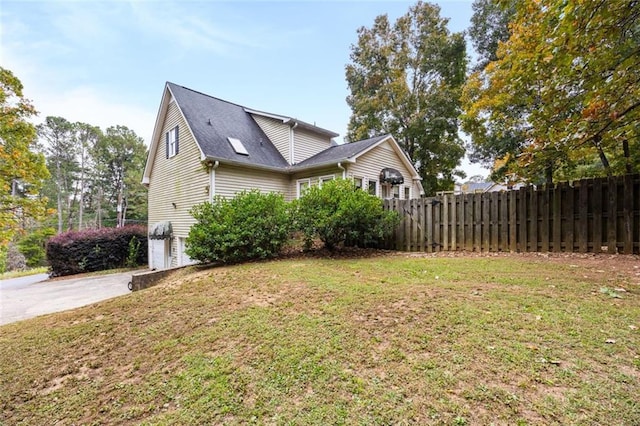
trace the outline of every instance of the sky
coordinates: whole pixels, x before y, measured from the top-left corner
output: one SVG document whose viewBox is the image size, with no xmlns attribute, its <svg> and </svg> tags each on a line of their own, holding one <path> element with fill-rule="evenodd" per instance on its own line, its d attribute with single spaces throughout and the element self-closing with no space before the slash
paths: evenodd
<svg viewBox="0 0 640 426">
<path fill-rule="evenodd" d="M 105 128 L 121 124 L 133 130 L 149 144 L 165 84 L 169 81 L 246 107 L 297 118 L 339 133 L 338 142 L 345 136 L 351 111 L 345 100 L 349 92 L 345 79 L 345 65 L 349 62 L 350 46 L 357 42 L 357 29 L 362 26 L 371 27 L 376 16 L 386 13 L 392 22 L 405 13 L 415 1 L 222 1 L 116 0 L 112 1 L 76 0 L 56 1 L 0 0 L 0 65 L 12 71 L 23 82 L 25 95 L 40 113 L 35 122 L 42 122 L 48 116 L 61 116 L 72 122 L 79 121 Z M 469 26 L 472 0 L 438 0 L 442 16 L 449 18 L 449 29 L 453 32 L 463 31 Z M 484 168 L 464 162 L 463 168 L 468 176 L 488 173 Z"/>
</svg>

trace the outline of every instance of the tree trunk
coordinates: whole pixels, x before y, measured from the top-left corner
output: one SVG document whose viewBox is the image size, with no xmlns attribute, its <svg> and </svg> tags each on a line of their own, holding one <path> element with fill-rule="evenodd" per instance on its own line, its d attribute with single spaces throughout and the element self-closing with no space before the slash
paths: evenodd
<svg viewBox="0 0 640 426">
<path fill-rule="evenodd" d="M 553 165 L 551 164 L 545 168 L 545 178 L 546 184 L 550 185 L 553 184 Z"/>
<path fill-rule="evenodd" d="M 605 153 L 600 144 L 601 140 L 601 136 L 600 135 L 596 135 L 593 140 L 596 147 L 597 148 L 600 160 L 605 170 L 607 176 L 610 177 L 612 176 L 610 165 Z"/>
<path fill-rule="evenodd" d="M 56 171 L 57 185 L 59 185 L 57 192 L 57 205 L 58 227 L 58 234 L 62 234 L 63 224 L 62 203 L 62 199 L 61 178 L 61 167 L 58 159 L 56 162 Z"/>
</svg>

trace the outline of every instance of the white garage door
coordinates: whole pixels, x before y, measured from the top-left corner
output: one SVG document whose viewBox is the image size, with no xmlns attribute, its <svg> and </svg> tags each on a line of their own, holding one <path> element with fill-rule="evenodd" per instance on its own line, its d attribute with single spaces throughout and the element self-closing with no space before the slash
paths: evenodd
<svg viewBox="0 0 640 426">
<path fill-rule="evenodd" d="M 151 269 L 167 269 L 169 266 L 168 260 L 169 248 L 169 239 L 165 239 L 163 240 L 150 240 L 150 255 L 151 263 L 150 265 Z"/>
</svg>

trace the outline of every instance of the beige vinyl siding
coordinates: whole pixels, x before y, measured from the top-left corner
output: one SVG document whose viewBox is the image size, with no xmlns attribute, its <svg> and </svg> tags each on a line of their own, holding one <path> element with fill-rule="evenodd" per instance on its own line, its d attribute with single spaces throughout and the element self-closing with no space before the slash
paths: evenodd
<svg viewBox="0 0 640 426">
<path fill-rule="evenodd" d="M 404 185 L 400 186 L 401 193 L 400 197 L 404 198 L 403 186 L 411 187 L 411 198 L 419 198 L 420 194 L 418 185 L 412 180 L 413 176 L 411 172 L 398 157 L 398 155 L 388 142 L 385 142 L 363 155 L 358 157 L 355 164 L 348 164 L 347 173 L 347 177 L 357 177 L 364 178 L 363 185 L 366 189 L 369 179 L 373 179 L 377 181 L 380 186 L 380 172 L 383 168 L 388 167 L 394 168 L 401 172 L 404 178 Z M 379 185 L 378 189 L 380 196 L 382 193 Z"/>
<path fill-rule="evenodd" d="M 187 237 L 190 226 L 196 222 L 189 213 L 192 206 L 207 200 L 209 192 L 209 174 L 202 166 L 200 162 L 200 151 L 180 113 L 175 102 L 170 102 L 162 129 L 158 148 L 155 155 L 153 166 L 149 179 L 148 197 L 149 203 L 149 227 L 160 221 L 171 221 L 173 228 L 174 237 Z M 165 133 L 177 125 L 179 126 L 179 153 L 175 156 L 167 159 L 165 151 Z M 172 257 L 171 266 L 177 266 L 177 247 L 176 238 L 172 238 L 171 253 Z M 176 203 L 175 209 L 171 203 Z"/>
<path fill-rule="evenodd" d="M 330 147 L 331 143 L 331 138 L 324 136 L 324 137 L 303 129 L 298 128 L 294 130 L 294 163 L 296 164 L 319 153 L 320 152 Z"/>
<path fill-rule="evenodd" d="M 215 195 L 219 195 L 228 198 L 233 198 L 235 194 L 244 190 L 259 189 L 262 193 L 273 192 L 282 193 L 287 200 L 289 188 L 289 176 L 283 173 L 273 172 L 221 164 L 215 171 Z"/>
<path fill-rule="evenodd" d="M 255 121 L 287 161 L 291 163 L 290 152 L 290 126 L 286 125 L 280 120 L 275 119 L 258 115 L 252 115 Z"/>
</svg>

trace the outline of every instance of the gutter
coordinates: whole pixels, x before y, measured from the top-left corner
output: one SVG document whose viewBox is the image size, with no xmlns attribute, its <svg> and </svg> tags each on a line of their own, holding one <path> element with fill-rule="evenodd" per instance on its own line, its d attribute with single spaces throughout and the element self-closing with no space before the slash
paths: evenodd
<svg viewBox="0 0 640 426">
<path fill-rule="evenodd" d="M 298 122 L 294 122 L 294 124 L 290 126 L 289 157 L 289 164 L 293 165 L 295 160 L 295 136 L 294 131 L 298 126 Z"/>
</svg>

